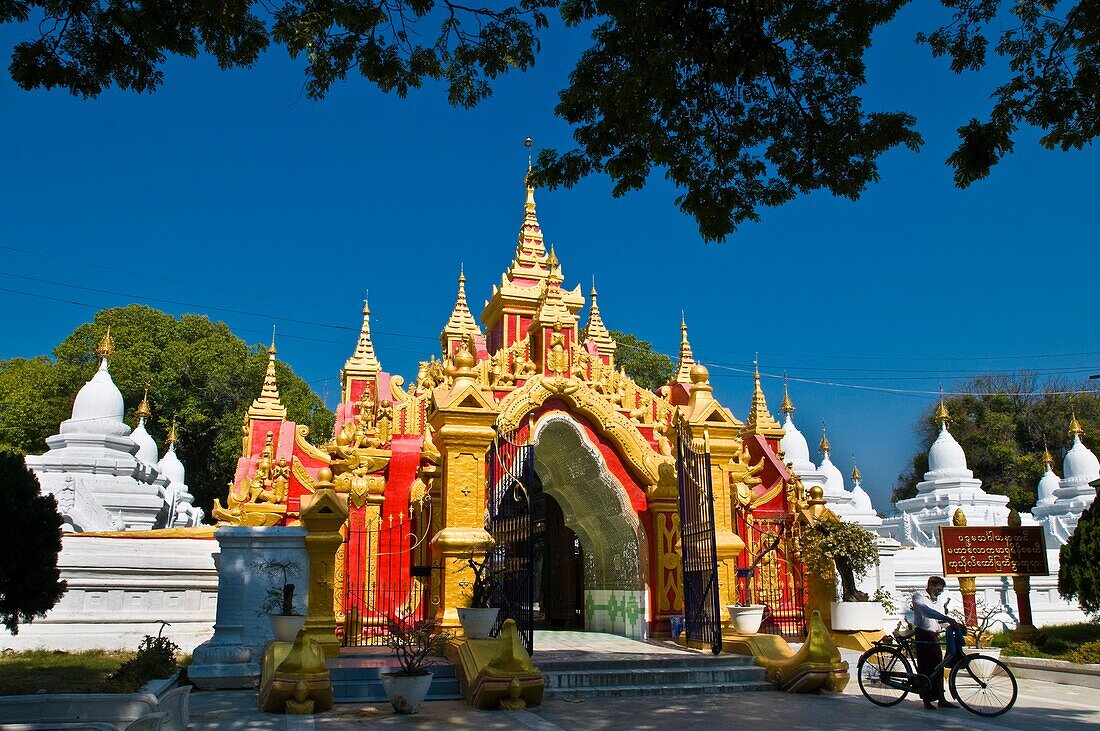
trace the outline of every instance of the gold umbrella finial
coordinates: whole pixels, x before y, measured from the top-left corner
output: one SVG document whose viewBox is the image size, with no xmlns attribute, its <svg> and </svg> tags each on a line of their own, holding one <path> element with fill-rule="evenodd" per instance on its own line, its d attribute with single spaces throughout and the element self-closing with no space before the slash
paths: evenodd
<svg viewBox="0 0 1100 731">
<path fill-rule="evenodd" d="M 97 355 L 102 359 L 109 360 L 113 355 L 115 351 L 113 340 L 110 334 L 110 324 L 108 324 L 104 335 L 97 347 L 96 350 Z"/>
<path fill-rule="evenodd" d="M 148 385 L 145 385 L 143 397 L 135 412 L 135 417 L 139 420 L 148 419 L 151 415 L 151 411 L 148 399 Z"/>
</svg>

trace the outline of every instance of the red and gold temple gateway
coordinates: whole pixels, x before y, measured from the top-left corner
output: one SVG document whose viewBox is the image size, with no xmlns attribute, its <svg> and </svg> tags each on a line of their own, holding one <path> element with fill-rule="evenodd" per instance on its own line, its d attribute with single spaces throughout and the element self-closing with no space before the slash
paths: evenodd
<svg viewBox="0 0 1100 731">
<path fill-rule="evenodd" d="M 547 251 L 536 215 L 534 189 L 529 187 L 515 254 L 477 322 L 467 306 L 464 275 L 459 277 L 457 301 L 440 335 L 441 356 L 422 362 L 412 384 L 384 371 L 374 351 L 367 305 L 357 346 L 343 368 L 333 439 L 318 448 L 307 441 L 308 428 L 289 421 L 276 386 L 274 345 L 262 390 L 247 412 L 241 458 L 225 505 L 214 504 L 219 524 L 255 526 L 297 525 L 305 496 L 331 486 L 350 512 L 331 577 L 337 619 L 345 644 L 358 644 L 389 617 L 432 616 L 457 629 L 457 608 L 469 605 L 472 576 L 469 558 L 481 559 L 510 537 L 493 534 L 494 485 L 499 486 L 501 443 L 531 446 L 539 498 L 532 503 L 534 559 L 528 568 L 535 621 L 642 637 L 669 633 L 671 617 L 683 614 L 685 592 L 677 440 L 686 438 L 709 454 L 719 606 L 754 600 L 767 603 L 772 632 L 792 636 L 805 632 L 808 583 L 788 541 L 799 516 L 820 508 L 820 500 L 808 500 L 778 449 L 783 430 L 769 412 L 758 376 L 745 421 L 715 400 L 706 367 L 695 362 L 683 323 L 678 366 L 670 382 L 655 393 L 640 386 L 616 366 L 616 344 L 604 324 L 593 288 L 583 329 L 579 324 L 586 301 L 579 288 L 564 289 L 562 269 L 553 250 Z"/>
</svg>

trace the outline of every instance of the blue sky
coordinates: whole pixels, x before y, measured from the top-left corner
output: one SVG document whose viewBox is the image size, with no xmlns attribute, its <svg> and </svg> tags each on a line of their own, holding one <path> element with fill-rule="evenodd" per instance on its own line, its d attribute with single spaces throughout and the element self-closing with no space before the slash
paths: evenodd
<svg viewBox="0 0 1100 731">
<path fill-rule="evenodd" d="M 59 91 L 27 93 L 0 77 L 0 289 L 0 358 L 44 354 L 97 309 L 139 300 L 177 314 L 196 311 L 224 321 L 249 342 L 264 342 L 276 317 L 316 324 L 279 322 L 279 355 L 333 404 L 340 366 L 354 346 L 363 294 L 369 289 L 378 355 L 387 370 L 412 377 L 418 361 L 438 351 L 438 334 L 453 305 L 458 269 L 464 264 L 472 308 L 477 311 L 511 258 L 522 213 L 526 135 L 541 146 L 568 147 L 571 132 L 552 112 L 556 97 L 587 37 L 556 28 L 545 37 L 536 70 L 500 80 L 493 98 L 471 111 L 450 108 L 441 89 L 430 85 L 404 100 L 382 94 L 357 77 L 334 88 L 322 103 L 303 98 L 301 65 L 274 48 L 251 70 L 221 72 L 210 59 L 170 61 L 163 89 L 145 97 L 112 91 L 88 102 Z M 1097 150 L 1050 152 L 1039 148 L 1034 131 L 1021 133 L 1016 152 L 985 181 L 958 192 L 943 161 L 955 145 L 955 128 L 986 109 L 991 79 L 983 75 L 956 76 L 911 40 L 932 21 L 912 6 L 875 38 L 865 96 L 869 108 L 914 112 L 926 143 L 919 155 L 898 149 L 882 158 L 881 179 L 856 202 L 815 194 L 764 215 L 720 245 L 702 243 L 694 223 L 674 207 L 675 190 L 657 174 L 645 190 L 614 200 L 607 179 L 591 178 L 570 191 L 540 191 L 536 197 L 544 234 L 557 249 L 569 287 L 596 279 L 604 321 L 676 354 L 681 309 L 685 310 L 696 356 L 709 365 L 718 397 L 743 419 L 749 403 L 754 353 L 764 373 L 832 384 L 791 381 L 797 422 L 814 447 L 826 417 L 836 463 L 847 473 L 855 452 L 868 489 L 880 509 L 915 448 L 914 421 L 937 392 L 976 372 L 1030 368 L 1081 378 L 1100 369 L 1097 321 L 1089 315 L 1098 261 Z M 765 388 L 776 416 L 782 393 L 781 380 L 768 377 Z M 7 55 L 17 32 L 0 27 L 0 49 Z"/>
</svg>

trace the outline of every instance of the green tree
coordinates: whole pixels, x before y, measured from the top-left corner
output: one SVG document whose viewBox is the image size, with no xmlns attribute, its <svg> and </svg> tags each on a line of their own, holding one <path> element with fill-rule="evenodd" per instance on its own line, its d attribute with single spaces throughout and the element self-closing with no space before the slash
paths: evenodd
<svg viewBox="0 0 1100 731">
<path fill-rule="evenodd" d="M 146 306 L 131 305 L 98 312 L 92 322 L 79 326 L 54 349 L 54 361 L 44 358 L 0 361 L 0 450 L 20 454 L 46 451 L 45 439 L 56 432 L 60 421 L 69 417 L 76 393 L 93 374 L 98 363 L 94 350 L 109 322 L 116 349 L 109 369 L 127 404 L 126 419 L 132 425 L 134 412 L 147 384 L 154 414 L 146 427 L 162 448 L 172 419 L 176 419 L 180 440 L 176 450 L 187 471 L 187 481 L 197 504 L 209 514 L 214 497 L 223 498 L 241 452 L 241 427 L 247 407 L 260 391 L 269 357 L 261 346 L 250 346 L 234 335 L 226 324 L 188 313 L 178 319 Z M 289 419 L 309 426 L 314 439 L 330 435 L 334 416 L 308 386 L 280 361 L 276 368 L 281 399 L 287 407 Z"/>
<path fill-rule="evenodd" d="M 58 602 L 67 589 L 65 582 L 61 581 L 57 563 L 61 545 L 62 517 L 58 514 L 56 499 L 51 495 L 41 495 L 39 482 L 18 454 L 0 454 L 0 503 L 4 506 L 5 528 L 0 534 L 0 613 L 4 626 L 13 634 L 17 634 L 20 622 L 31 622 L 36 617 L 42 616 Z"/>
<path fill-rule="evenodd" d="M 472 7 L 447 0 L 388 0 L 379 3 L 319 2 L 152 3 L 123 0 L 0 0 L 0 23 L 18 23 L 26 39 L 15 45 L 9 72 L 24 89 L 60 87 L 90 98 L 112 85 L 141 92 L 158 88 L 168 54 L 190 57 L 206 52 L 223 68 L 251 66 L 268 46 L 279 43 L 293 58 L 305 57 L 306 94 L 317 100 L 351 71 L 399 97 L 428 80 L 441 81 L 452 104 L 470 107 L 491 94 L 491 82 L 507 71 L 532 67 L 551 8 L 558 8 L 566 26 L 591 29 L 592 44 L 573 69 L 555 112 L 574 127 L 575 150 L 540 152 L 535 182 L 570 186 L 589 174 L 603 172 L 614 180 L 616 196 L 643 186 L 656 167 L 679 187 L 678 206 L 696 219 L 703 237 L 719 241 L 767 208 L 819 189 L 854 199 L 878 176 L 878 158 L 899 144 L 915 149 L 922 144 L 913 116 L 903 111 L 867 109 L 858 92 L 866 79 L 864 58 L 875 30 L 891 21 L 908 0 L 759 0 L 735 3 L 707 0 L 501 0 Z M 1100 4 L 1092 0 L 939 0 L 947 17 L 915 38 L 958 74 L 986 67 L 992 47 L 999 77 L 986 119 L 960 120 L 958 148 L 946 159 L 960 188 L 984 177 L 1012 149 L 1021 125 L 1044 131 L 1039 143 L 1050 149 L 1082 148 L 1100 133 Z"/>
<path fill-rule="evenodd" d="M 951 418 L 948 427 L 966 454 L 968 466 L 989 492 L 1009 496 L 1011 507 L 1020 511 L 1030 510 L 1036 502 L 1036 486 L 1045 469 L 1043 454 L 1047 447 L 1056 456 L 1072 443 L 1067 433 L 1071 412 L 1075 412 L 1085 431 L 1084 441 L 1091 450 L 1100 446 L 1096 428 L 1100 427 L 1100 393 L 1068 394 L 1063 392 L 1079 390 L 1079 385 L 1059 380 L 1040 382 L 1032 375 L 1022 374 L 1015 376 L 994 375 L 974 378 L 958 390 L 964 394 L 944 399 Z M 932 403 L 920 416 L 915 427 L 921 443 L 908 469 L 900 475 L 892 497 L 894 501 L 916 496 L 916 486 L 928 469 L 928 451 L 939 432 L 939 423 L 932 419 L 935 407 Z"/>
<path fill-rule="evenodd" d="M 651 343 L 624 332 L 613 330 L 608 332 L 618 345 L 615 355 L 615 366 L 625 368 L 627 375 L 644 388 L 654 391 L 667 384 L 674 371 L 674 364 L 668 356 L 654 351 Z"/>
<path fill-rule="evenodd" d="M 1100 501 L 1094 501 L 1082 515 L 1074 532 L 1064 546 L 1060 549 L 1059 564 L 1058 589 L 1063 598 L 1070 600 L 1076 599 L 1084 611 L 1091 613 L 1100 613 L 1100 564 L 1096 561 L 1100 553 Z"/>
</svg>

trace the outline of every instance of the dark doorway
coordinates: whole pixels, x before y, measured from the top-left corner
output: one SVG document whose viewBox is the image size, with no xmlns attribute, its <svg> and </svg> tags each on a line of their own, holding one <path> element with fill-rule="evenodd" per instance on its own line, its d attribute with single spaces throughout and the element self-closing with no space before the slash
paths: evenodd
<svg viewBox="0 0 1100 731">
<path fill-rule="evenodd" d="M 541 567 L 538 597 L 540 611 L 536 616 L 536 625 L 544 628 L 565 629 L 584 629 L 583 601 L 584 595 L 583 556 L 580 542 L 575 534 L 566 524 L 562 509 L 553 497 L 544 493 L 544 521 L 541 533 L 542 539 L 536 562 L 541 558 Z"/>
</svg>

